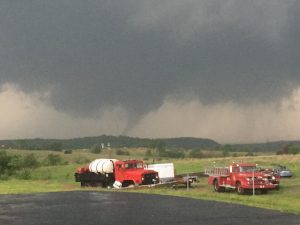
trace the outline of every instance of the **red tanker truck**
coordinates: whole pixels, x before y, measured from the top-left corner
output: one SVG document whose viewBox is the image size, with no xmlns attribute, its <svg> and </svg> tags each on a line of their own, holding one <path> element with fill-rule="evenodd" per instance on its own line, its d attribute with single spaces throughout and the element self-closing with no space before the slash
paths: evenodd
<svg viewBox="0 0 300 225">
<path fill-rule="evenodd" d="M 155 184 L 159 182 L 158 172 L 152 170 L 148 170 L 144 169 L 144 165 L 143 161 L 139 160 L 127 160 L 123 161 L 114 159 L 96 159 L 89 164 L 89 166 L 83 167 L 78 168 L 75 173 L 75 181 L 80 182 L 82 187 L 87 186 L 96 186 L 109 187 L 113 186 L 118 188 L 122 187 L 126 187 L 130 185 L 146 185 Z"/>
<path fill-rule="evenodd" d="M 243 194 L 249 191 L 259 191 L 265 194 L 270 190 L 279 189 L 279 183 L 280 177 L 276 174 L 269 170 L 262 170 L 256 166 L 256 164 L 243 163 L 241 164 L 233 163 L 226 167 L 215 167 L 211 169 L 206 170 L 205 174 L 209 176 L 208 183 L 213 186 L 214 190 L 217 192 L 224 192 L 226 188 L 236 190 L 238 194 Z"/>
</svg>

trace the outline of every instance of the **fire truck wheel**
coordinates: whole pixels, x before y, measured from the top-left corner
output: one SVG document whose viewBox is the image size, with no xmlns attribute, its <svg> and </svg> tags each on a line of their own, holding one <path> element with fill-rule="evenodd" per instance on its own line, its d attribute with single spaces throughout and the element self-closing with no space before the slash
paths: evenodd
<svg viewBox="0 0 300 225">
<path fill-rule="evenodd" d="M 218 181 L 216 178 L 213 183 L 214 191 L 219 192 L 224 192 L 225 191 L 224 187 L 220 187 L 218 183 Z"/>
<path fill-rule="evenodd" d="M 243 189 L 240 182 L 237 182 L 236 187 L 237 193 L 240 194 L 244 194 L 244 190 L 245 192 L 244 187 Z"/>
</svg>

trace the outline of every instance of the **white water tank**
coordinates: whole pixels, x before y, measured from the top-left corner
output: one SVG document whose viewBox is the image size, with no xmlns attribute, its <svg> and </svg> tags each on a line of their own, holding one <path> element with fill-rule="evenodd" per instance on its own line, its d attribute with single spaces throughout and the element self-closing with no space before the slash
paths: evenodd
<svg viewBox="0 0 300 225">
<path fill-rule="evenodd" d="M 114 166 L 114 162 L 119 161 L 116 159 L 97 159 L 93 161 L 89 164 L 89 171 L 91 172 L 104 174 L 107 173 L 113 173 Z"/>
</svg>

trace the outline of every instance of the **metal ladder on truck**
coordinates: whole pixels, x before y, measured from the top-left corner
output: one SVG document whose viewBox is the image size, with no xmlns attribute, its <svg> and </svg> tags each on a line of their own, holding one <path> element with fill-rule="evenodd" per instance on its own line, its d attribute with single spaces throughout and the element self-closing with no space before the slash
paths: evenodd
<svg viewBox="0 0 300 225">
<path fill-rule="evenodd" d="M 229 168 L 223 167 L 216 167 L 209 169 L 205 169 L 205 173 L 204 174 L 209 176 L 220 177 L 225 177 L 229 176 Z"/>
</svg>

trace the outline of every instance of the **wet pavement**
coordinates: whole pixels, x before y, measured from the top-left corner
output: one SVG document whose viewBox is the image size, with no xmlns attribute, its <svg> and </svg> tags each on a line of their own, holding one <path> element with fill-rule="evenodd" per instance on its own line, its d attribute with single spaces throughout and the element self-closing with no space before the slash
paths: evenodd
<svg viewBox="0 0 300 225">
<path fill-rule="evenodd" d="M 190 225 L 207 225 L 211 224 L 218 225 L 235 225 L 247 224 L 280 225 L 284 224 L 295 225 L 300 225 L 300 216 L 282 213 L 275 211 L 218 202 L 198 200 L 177 197 L 131 193 L 115 192 L 76 191 L 78 192 L 67 192 L 19 195 L 0 195 L 0 225 L 7 225 L 96 225 L 100 224 L 107 225 L 119 225 L 123 224 L 134 225 L 148 225 L 153 224 L 160 225 L 179 225 L 183 224 Z"/>
</svg>

